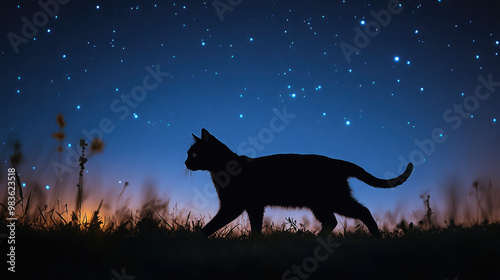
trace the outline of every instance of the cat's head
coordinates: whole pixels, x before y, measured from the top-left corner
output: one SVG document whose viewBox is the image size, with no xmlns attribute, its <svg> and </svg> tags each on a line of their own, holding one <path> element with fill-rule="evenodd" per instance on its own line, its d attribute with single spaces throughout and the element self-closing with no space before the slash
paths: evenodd
<svg viewBox="0 0 500 280">
<path fill-rule="evenodd" d="M 227 146 L 226 146 L 216 138 L 209 133 L 206 129 L 202 129 L 201 138 L 200 138 L 193 134 L 195 142 L 189 149 L 187 153 L 188 155 L 185 164 L 188 169 L 193 171 L 200 170 L 205 170 L 214 171 L 226 160 L 227 156 L 233 154 Z"/>
</svg>

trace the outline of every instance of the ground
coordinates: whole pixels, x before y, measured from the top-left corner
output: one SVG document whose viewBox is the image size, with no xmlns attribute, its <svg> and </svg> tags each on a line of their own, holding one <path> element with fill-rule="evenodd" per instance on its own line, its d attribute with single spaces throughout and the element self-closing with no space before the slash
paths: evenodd
<svg viewBox="0 0 500 280">
<path fill-rule="evenodd" d="M 490 224 L 470 227 L 452 227 L 429 230 L 409 230 L 405 232 L 385 233 L 382 239 L 371 238 L 368 233 L 358 232 L 331 235 L 329 240 L 319 239 L 309 232 L 280 231 L 254 238 L 246 236 L 212 237 L 207 240 L 192 232 L 158 230 L 154 231 L 129 233 L 75 230 L 68 227 L 55 230 L 40 230 L 27 227 L 18 227 L 16 238 L 16 276 L 24 276 L 19 279 L 130 279 L 299 279 L 500 279 L 500 224 Z"/>
</svg>

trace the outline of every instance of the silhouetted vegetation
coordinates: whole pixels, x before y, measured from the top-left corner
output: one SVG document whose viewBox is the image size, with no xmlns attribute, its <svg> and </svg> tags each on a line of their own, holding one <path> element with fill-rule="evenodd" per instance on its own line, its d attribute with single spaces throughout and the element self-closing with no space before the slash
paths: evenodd
<svg viewBox="0 0 500 280">
<path fill-rule="evenodd" d="M 182 218 L 178 216 L 162 217 L 156 207 L 163 207 L 157 202 L 150 202 L 134 215 L 120 221 L 100 216 L 98 208 L 88 220 L 84 217 L 79 225 L 66 222 L 65 213 L 39 206 L 28 216 L 21 216 L 17 229 L 17 273 L 25 275 L 33 280 L 41 275 L 55 279 L 67 277 L 74 279 L 112 279 L 111 270 L 121 271 L 122 266 L 126 268 L 127 275 L 132 275 L 139 279 L 281 279 L 283 273 L 294 265 L 301 265 L 303 260 L 314 255 L 314 249 L 319 246 L 314 233 L 299 225 L 291 218 L 281 225 L 267 228 L 263 236 L 255 238 L 249 237 L 248 231 L 242 230 L 236 235 L 235 225 L 226 227 L 209 239 L 200 238 L 197 234 L 204 224 L 203 218 L 193 219 L 188 215 Z M 384 239 L 375 239 L 359 226 L 353 231 L 346 231 L 333 237 L 333 242 L 341 244 L 324 262 L 320 262 L 316 271 L 310 272 L 310 279 L 354 278 L 366 279 L 375 277 L 389 279 L 492 279 L 499 276 L 496 265 L 500 259 L 500 224 L 488 222 L 470 226 L 458 225 L 428 229 L 418 226 L 407 225 L 403 222 L 397 230 L 383 233 Z M 6 225 L 2 218 L 2 232 Z"/>
</svg>

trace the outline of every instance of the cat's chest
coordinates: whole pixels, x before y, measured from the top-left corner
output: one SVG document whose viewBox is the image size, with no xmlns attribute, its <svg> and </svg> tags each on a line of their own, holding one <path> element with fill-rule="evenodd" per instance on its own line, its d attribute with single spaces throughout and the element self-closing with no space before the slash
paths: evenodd
<svg viewBox="0 0 500 280">
<path fill-rule="evenodd" d="M 258 179 L 254 176 L 249 176 L 248 172 L 243 172 L 235 176 L 229 176 L 218 174 L 212 174 L 212 181 L 217 193 L 220 198 L 229 197 L 233 197 L 249 195 L 247 194 L 252 191 L 252 186 L 256 186 Z"/>
</svg>

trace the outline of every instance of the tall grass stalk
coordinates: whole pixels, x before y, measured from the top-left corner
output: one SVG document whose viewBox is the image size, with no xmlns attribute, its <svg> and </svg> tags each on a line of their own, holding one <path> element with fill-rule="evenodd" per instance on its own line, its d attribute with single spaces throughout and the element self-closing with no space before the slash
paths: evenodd
<svg viewBox="0 0 500 280">
<path fill-rule="evenodd" d="M 79 145 L 82 149 L 82 153 L 79 159 L 79 164 L 80 168 L 79 175 L 79 180 L 77 185 L 78 191 L 77 189 L 76 206 L 76 210 L 74 214 L 73 215 L 73 221 L 77 223 L 78 223 L 82 220 L 81 210 L 83 195 L 83 177 L 85 166 L 86 161 L 87 163 L 87 158 L 85 158 L 85 147 L 89 145 L 88 144 L 84 139 L 80 139 Z"/>
</svg>

